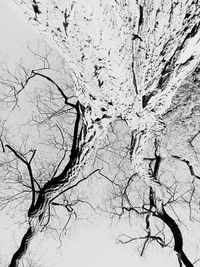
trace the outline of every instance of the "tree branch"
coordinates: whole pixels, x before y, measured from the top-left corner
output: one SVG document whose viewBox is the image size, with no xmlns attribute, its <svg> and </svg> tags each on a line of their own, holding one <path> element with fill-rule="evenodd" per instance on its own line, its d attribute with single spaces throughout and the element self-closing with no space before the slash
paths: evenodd
<svg viewBox="0 0 200 267">
<path fill-rule="evenodd" d="M 30 226 L 25 234 L 22 239 L 20 246 L 16 252 L 14 254 L 8 267 L 18 267 L 19 262 L 22 257 L 26 252 L 30 243 L 30 242 L 33 237 L 35 233 L 35 230 Z"/>
<path fill-rule="evenodd" d="M 29 174 L 31 183 L 32 193 L 32 201 L 31 206 L 34 206 L 35 202 L 36 193 L 35 188 L 34 182 L 35 180 L 33 176 L 31 165 L 31 162 L 34 156 L 35 156 L 36 150 L 34 150 L 30 160 L 29 161 L 29 162 L 20 155 L 15 149 L 10 146 L 11 145 L 6 144 L 6 147 L 13 152 L 15 156 L 23 162 L 27 167 Z"/>
<path fill-rule="evenodd" d="M 169 216 L 165 210 L 163 205 L 162 204 L 162 209 L 161 211 L 157 210 L 157 211 L 158 212 L 153 215 L 161 219 L 170 229 L 173 235 L 174 239 L 174 251 L 178 252 L 177 253 L 178 259 L 181 260 L 183 264 L 187 267 L 194 267 L 194 266 L 189 260 L 185 254 L 183 250 L 183 239 L 182 234 L 178 226 L 174 220 Z"/>
<path fill-rule="evenodd" d="M 194 171 L 193 167 L 189 161 L 185 159 L 178 156 L 172 155 L 172 157 L 178 159 L 183 162 L 186 163 L 190 171 L 190 174 L 194 177 L 200 180 L 200 176 L 196 175 Z"/>
<path fill-rule="evenodd" d="M 55 81 L 48 76 L 35 71 L 36 70 L 32 70 L 32 73 L 36 75 L 40 76 L 46 79 L 56 86 L 56 87 L 64 99 L 65 100 L 65 104 L 66 104 L 74 108 L 75 108 L 77 107 L 73 104 L 68 102 L 68 98 L 63 91 Z"/>
<path fill-rule="evenodd" d="M 86 180 L 92 175 L 96 172 L 99 171 L 99 174 L 101 169 L 97 169 L 95 170 L 87 176 L 82 179 L 81 179 L 77 182 L 69 187 L 62 191 L 57 195 L 53 198 L 51 199 L 50 203 L 56 199 L 58 197 L 64 193 L 79 185 L 80 183 Z"/>
</svg>

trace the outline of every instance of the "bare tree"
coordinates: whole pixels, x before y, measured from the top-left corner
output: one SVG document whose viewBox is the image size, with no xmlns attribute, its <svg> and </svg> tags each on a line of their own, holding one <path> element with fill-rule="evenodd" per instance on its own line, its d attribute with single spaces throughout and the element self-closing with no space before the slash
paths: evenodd
<svg viewBox="0 0 200 267">
<path fill-rule="evenodd" d="M 22 239 L 19 247 L 13 255 L 9 266 L 18 266 L 21 258 L 25 255 L 31 240 L 39 231 L 43 231 L 51 228 L 50 222 L 52 217 L 59 216 L 57 212 L 58 206 L 66 210 L 66 219 L 59 236 L 65 232 L 71 219 L 77 216 L 74 206 L 92 205 L 82 198 L 80 194 L 76 192 L 76 187 L 92 175 L 99 170 L 93 170 L 90 174 L 84 175 L 83 167 L 87 161 L 89 156 L 96 145 L 96 130 L 94 125 L 101 128 L 101 133 L 103 136 L 104 128 L 98 121 L 91 124 L 93 125 L 87 125 L 85 121 L 85 116 L 87 112 L 77 99 L 66 94 L 65 90 L 48 74 L 52 69 L 49 62 L 48 52 L 46 55 L 37 54 L 40 58 L 41 68 L 36 68 L 31 70 L 20 64 L 18 69 L 14 74 L 6 68 L 2 68 L 3 74 L 1 80 L 2 89 L 1 104 L 9 107 L 14 115 L 17 107 L 22 108 L 22 93 L 25 92 L 29 84 L 37 78 L 47 81 L 49 85 L 39 91 L 29 88 L 32 92 L 34 104 L 37 111 L 28 123 L 28 129 L 34 131 L 33 136 L 36 135 L 33 139 L 30 134 L 19 137 L 17 141 L 13 136 L 12 130 L 8 128 L 6 132 L 7 121 L 2 124 L 1 142 L 2 150 L 2 156 L 1 167 L 5 176 L 4 180 L 7 191 L 6 196 L 1 196 L 1 209 L 9 205 L 15 208 L 20 205 L 20 209 L 27 213 L 26 218 L 28 218 L 29 227 Z M 45 135 L 38 139 L 38 134 Z M 36 124 L 38 131 L 33 130 Z M 28 201 L 29 207 L 26 206 Z M 38 83 L 42 86 L 41 82 Z"/>
<path fill-rule="evenodd" d="M 199 182 L 200 178 L 199 173 L 199 97 L 198 89 L 199 81 L 199 68 L 197 68 L 191 76 L 187 79 L 183 83 L 172 100 L 172 104 L 163 117 L 165 125 L 165 129 L 160 136 L 152 135 L 152 139 L 155 139 L 153 147 L 149 142 L 144 160 L 148 165 L 149 172 L 155 180 L 162 188 L 163 192 L 161 208 L 156 205 L 155 200 L 155 193 L 152 187 L 145 183 L 138 177 L 137 173 L 131 173 L 127 167 L 124 171 L 124 177 L 121 173 L 121 179 L 115 179 L 116 176 L 109 175 L 109 180 L 114 188 L 110 193 L 109 201 L 110 205 L 106 207 L 112 219 L 118 218 L 121 221 L 128 221 L 131 226 L 129 230 L 124 229 L 124 233 L 120 234 L 118 241 L 123 244 L 130 244 L 134 243 L 135 249 L 140 248 L 140 255 L 142 256 L 149 245 L 153 243 L 158 245 L 163 248 L 168 247 L 174 250 L 177 254 L 179 266 L 198 266 L 199 260 L 198 254 L 195 250 L 199 251 L 198 239 L 199 235 L 195 230 L 195 237 L 192 233 L 196 226 L 198 230 L 200 220 L 199 215 Z M 130 146 L 130 152 L 132 154 L 133 134 L 129 133 Z"/>
<path fill-rule="evenodd" d="M 134 133 L 135 139 L 132 156 L 133 166 L 138 174 L 157 191 L 156 196 L 161 208 L 162 205 L 162 192 L 153 178 L 149 175 L 148 168 L 143 160 L 144 156 L 145 146 L 150 136 L 152 131 L 162 132 L 160 118 L 169 106 L 172 98 L 183 79 L 195 68 L 199 61 L 198 35 L 199 31 L 199 3 L 195 1 L 161 1 L 157 4 L 151 2 L 125 1 L 112 1 L 106 2 L 96 1 L 78 2 L 70 1 L 66 4 L 48 0 L 36 4 L 39 11 L 36 18 L 31 2 L 12 0 L 12 4 L 19 7 L 26 18 L 35 29 L 48 38 L 49 42 L 57 47 L 71 67 L 75 84 L 75 90 L 79 100 L 86 110 L 89 108 L 91 118 L 94 113 L 99 121 L 104 121 L 106 117 L 110 121 L 121 115 L 127 122 Z"/>
<path fill-rule="evenodd" d="M 51 44 L 57 47 L 70 66 L 75 85 L 75 91 L 80 103 L 76 108 L 77 116 L 79 111 L 88 128 L 88 135 L 80 138 L 86 140 L 97 140 L 113 121 L 118 117 L 125 120 L 133 133 L 131 153 L 133 169 L 151 190 L 153 197 L 152 207 L 156 208 L 157 215 L 164 220 L 167 215 L 163 202 L 164 188 L 157 178 L 155 173 L 149 171 L 149 165 L 145 158 L 145 153 L 148 143 L 152 138 L 152 134 L 159 136 L 163 130 L 162 117 L 169 107 L 172 99 L 184 78 L 193 71 L 199 62 L 200 54 L 198 43 L 199 39 L 200 17 L 200 5 L 198 1 L 160 1 L 156 3 L 152 1 L 108 1 L 93 0 L 85 1 L 70 1 L 66 2 L 46 0 L 46 2 L 11 0 L 12 5 L 21 9 L 23 15 L 30 24 L 49 40 Z M 43 213 L 43 207 L 38 202 L 30 212 L 30 217 L 36 217 Z M 60 180 L 67 179 L 65 172 L 53 185 L 49 184 L 51 195 L 60 188 Z M 94 145 L 87 141 L 80 152 L 88 156 Z M 79 169 L 80 160 L 73 167 L 74 171 Z M 185 259 L 181 258 L 182 250 L 178 250 L 180 259 L 183 263 Z M 46 190 L 41 196 L 47 198 Z M 80 107 L 84 109 L 83 113 Z"/>
</svg>

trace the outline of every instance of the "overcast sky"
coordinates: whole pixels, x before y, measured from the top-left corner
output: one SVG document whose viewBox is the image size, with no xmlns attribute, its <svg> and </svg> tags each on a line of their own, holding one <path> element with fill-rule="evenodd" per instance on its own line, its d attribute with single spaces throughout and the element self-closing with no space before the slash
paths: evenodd
<svg viewBox="0 0 200 267">
<path fill-rule="evenodd" d="M 19 59 L 19 57 L 24 55 L 26 46 L 28 41 L 33 42 L 40 38 L 39 37 L 36 33 L 31 30 L 30 29 L 18 16 L 16 16 L 12 9 L 6 4 L 4 3 L 7 1 L 1 1 L 0 10 L 0 31 L 1 35 L 0 42 L 0 50 L 1 54 L 5 54 L 8 55 L 11 61 L 15 61 Z"/>
<path fill-rule="evenodd" d="M 157 255 L 162 253 L 160 249 L 156 252 L 151 252 L 151 256 L 147 251 L 145 258 L 139 258 L 138 253 L 133 251 L 130 246 L 125 247 L 115 243 L 114 237 L 110 232 L 108 227 L 102 222 L 102 226 L 82 226 L 82 228 L 74 230 L 70 236 L 63 243 L 63 247 L 60 252 L 56 247 L 53 240 L 51 240 L 40 243 L 39 237 L 35 240 L 33 245 L 35 253 L 39 255 L 41 262 L 46 262 L 45 267 L 67 267 L 134 267 L 142 267 L 146 266 L 163 267 L 167 266 L 167 254 L 163 254 L 163 258 Z M 1 1 L 0 10 L 0 51 L 3 56 L 8 56 L 8 60 L 14 64 L 20 57 L 26 57 L 26 47 L 27 41 L 34 42 L 40 37 L 34 32 L 17 17 L 13 11 L 8 8 L 5 3 Z M 18 228 L 17 233 L 12 221 L 5 214 L 1 213 L 0 242 L 1 252 L 10 255 L 14 252 L 13 249 L 14 243 L 19 244 L 20 239 L 17 238 L 24 233 L 25 229 Z M 171 254 L 172 258 L 176 258 L 173 252 Z"/>
</svg>

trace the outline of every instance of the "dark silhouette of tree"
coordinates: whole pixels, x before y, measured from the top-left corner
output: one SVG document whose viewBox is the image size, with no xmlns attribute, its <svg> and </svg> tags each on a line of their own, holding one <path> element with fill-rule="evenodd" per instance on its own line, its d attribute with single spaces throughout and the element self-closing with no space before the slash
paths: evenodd
<svg viewBox="0 0 200 267">
<path fill-rule="evenodd" d="M 171 106 L 163 117 L 163 121 L 165 124 L 165 129 L 161 135 L 151 135 L 154 140 L 154 147 L 149 142 L 144 160 L 148 163 L 149 172 L 161 188 L 163 193 L 161 207 L 155 202 L 156 197 L 153 188 L 141 180 L 136 173 L 132 174 L 127 170 L 122 179 L 123 183 L 109 174 L 109 180 L 113 187 L 109 199 L 110 205 L 106 208 L 113 221 L 116 217 L 121 221 L 128 220 L 132 226 L 130 231 L 121 234 L 118 241 L 123 244 L 134 243 L 133 246 L 140 247 L 140 255 L 142 256 L 149 245 L 153 243 L 157 244 L 163 248 L 170 247 L 176 252 L 178 258 L 179 266 L 198 266 L 199 259 L 198 255 L 188 249 L 190 243 L 199 249 L 198 244 L 195 245 L 195 241 L 198 235 L 196 232 L 196 238 L 190 234 L 190 238 L 186 237 L 193 227 L 198 227 L 199 223 L 199 212 L 197 211 L 199 206 L 199 146 L 199 96 L 198 92 L 199 76 L 199 68 L 197 68 L 190 77 L 185 80 L 172 100 Z M 133 134 L 129 132 L 130 152 L 132 152 L 133 138 Z M 136 227 L 135 221 L 139 222 Z M 125 142 L 124 146 L 128 145 Z"/>
<path fill-rule="evenodd" d="M 87 125 L 85 118 L 87 112 L 77 99 L 70 101 L 71 97 L 67 96 L 60 86 L 50 76 L 45 73 L 51 70 L 50 65 L 46 68 L 44 64 L 41 68 L 29 70 L 22 65 L 19 65 L 19 70 L 13 74 L 6 68 L 2 69 L 4 73 L 1 83 L 3 91 L 2 96 L 2 104 L 8 105 L 11 104 L 11 109 L 14 114 L 16 106 L 20 106 L 22 92 L 25 91 L 29 84 L 37 77 L 48 82 L 52 86 L 44 88 L 45 96 L 49 94 L 54 102 L 58 96 L 61 107 L 57 106 L 57 111 L 53 109 L 51 104 L 45 101 L 41 103 L 42 99 L 42 90 L 40 91 L 39 98 L 34 98 L 38 115 L 29 122 L 29 131 L 31 127 L 30 123 L 36 123 L 37 127 L 44 124 L 52 134 L 46 143 L 42 144 L 43 148 L 48 145 L 52 147 L 51 153 L 55 153 L 54 157 L 54 161 L 50 161 L 44 166 L 42 157 L 37 155 L 42 150 L 41 147 L 36 148 L 27 148 L 28 144 L 23 144 L 20 148 L 10 140 L 8 141 L 5 129 L 2 127 L 1 143 L 3 154 L 9 154 L 5 161 L 2 160 L 2 166 L 8 179 L 5 183 L 8 182 L 8 184 L 13 182 L 17 192 L 10 191 L 8 186 L 9 193 L 7 197 L 2 197 L 2 208 L 14 201 L 14 205 L 19 205 L 18 198 L 21 202 L 30 201 L 30 204 L 27 213 L 28 222 L 29 226 L 21 241 L 19 247 L 13 255 L 9 266 L 18 266 L 21 259 L 25 254 L 33 237 L 40 231 L 46 230 L 49 226 L 50 221 L 53 213 L 51 208 L 62 207 L 68 212 L 68 218 L 60 235 L 64 232 L 73 216 L 78 216 L 74 210 L 74 206 L 84 204 L 91 205 L 72 192 L 73 190 L 100 169 L 93 170 L 90 174 L 84 176 L 82 170 L 90 155 L 96 145 L 96 131 L 95 127 L 101 127 L 101 134 L 104 135 L 104 128 L 98 121 L 94 121 L 91 125 Z M 40 61 L 48 65 L 48 57 L 40 55 Z M 63 113 L 65 117 L 69 114 L 69 118 L 63 121 Z M 66 132 L 63 127 L 71 128 Z M 66 144 L 66 135 L 70 139 Z M 56 152 L 60 152 L 58 161 Z M 41 170 L 46 166 L 47 170 Z M 62 107 L 62 102 L 64 102 L 64 107 Z M 49 140 L 53 144 L 48 144 Z M 48 156 L 49 150 L 47 150 L 47 158 Z M 54 120 L 55 116 L 59 119 Z M 57 137 L 59 132 L 60 138 Z M 43 117 L 45 119 L 39 120 Z"/>
<path fill-rule="evenodd" d="M 145 154 L 149 143 L 153 143 L 161 135 L 164 130 L 163 118 L 182 81 L 194 70 L 199 62 L 200 56 L 199 50 L 200 6 L 199 1 L 161 1 L 157 3 L 150 1 L 88 1 L 84 2 L 71 0 L 64 4 L 61 0 L 56 2 L 48 0 L 37 3 L 37 13 L 33 7 L 34 3 L 27 0 L 12 0 L 13 5 L 19 7 L 27 21 L 45 37 L 52 45 L 56 46 L 66 60 L 72 71 L 75 92 L 78 98 L 75 108 L 77 116 L 77 125 L 79 121 L 78 117 L 82 116 L 85 124 L 78 139 L 85 140 L 80 147 L 76 144 L 77 158 L 72 152 L 71 160 L 61 174 L 49 181 L 40 194 L 35 204 L 29 211 L 30 218 L 39 220 L 39 216 L 43 214 L 55 192 L 62 189 L 61 182 L 71 181 L 76 176 L 71 174 L 71 168 L 74 172 L 80 170 L 79 165 L 88 159 L 90 152 L 96 149 L 94 142 L 98 140 L 116 118 L 120 118 L 127 123 L 132 133 L 132 142 L 130 151 L 133 172 L 137 174 L 151 192 L 151 203 L 149 199 L 149 193 L 147 198 L 149 207 L 147 215 L 151 214 L 151 206 L 154 206 L 155 212 L 165 224 L 172 226 L 171 218 L 164 206 L 165 188 L 157 177 L 162 155 L 156 154 L 154 161 L 155 165 L 152 172 Z M 180 261 L 187 265 L 181 246 L 178 251 Z M 175 224 L 170 228 L 172 230 L 176 228 Z"/>
</svg>

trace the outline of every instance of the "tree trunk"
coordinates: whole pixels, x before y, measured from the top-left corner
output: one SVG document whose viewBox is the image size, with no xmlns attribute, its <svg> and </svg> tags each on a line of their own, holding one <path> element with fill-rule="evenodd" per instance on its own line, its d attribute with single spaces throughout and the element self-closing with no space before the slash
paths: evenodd
<svg viewBox="0 0 200 267">
<path fill-rule="evenodd" d="M 8 267 L 18 267 L 20 259 L 21 259 L 26 252 L 30 243 L 31 240 L 34 236 L 35 235 L 35 231 L 33 227 L 31 226 L 30 226 L 25 234 L 22 239 L 20 246 L 16 252 L 14 254 Z"/>
<path fill-rule="evenodd" d="M 182 81 L 194 70 L 200 59 L 200 2 L 195 0 L 163 0 L 157 1 L 151 0 L 147 1 L 141 0 L 73 0 L 65 1 L 59 0 L 55 1 L 49 0 L 35 1 L 34 5 L 28 0 L 9 0 L 13 7 L 17 9 L 33 28 L 40 32 L 49 43 L 60 51 L 71 69 L 74 78 L 76 95 L 86 110 L 91 110 L 91 114 L 85 119 L 86 122 L 97 119 L 101 121 L 106 121 L 117 116 L 124 118 L 128 123 L 135 136 L 135 145 L 132 156 L 133 166 L 137 172 L 155 191 L 160 210 L 162 212 L 162 188 L 148 172 L 148 167 L 144 163 L 144 152 L 152 132 L 159 133 L 162 129 L 159 119 L 169 106 L 172 98 Z M 60 182 L 55 180 L 48 182 L 39 196 L 34 209 L 30 210 L 30 216 L 37 216 L 43 212 L 48 202 L 56 191 L 62 187 Z M 89 152 L 93 147 L 93 142 L 88 141 L 83 147 L 81 154 L 61 179 L 72 180 L 78 173 L 88 158 Z M 99 129 L 98 134 L 93 132 L 88 135 L 88 139 L 101 136 Z M 103 130 L 110 124 L 105 123 Z"/>
<path fill-rule="evenodd" d="M 142 155 L 151 130 L 157 128 L 159 118 L 169 106 L 172 98 L 180 84 L 190 72 L 194 70 L 200 59 L 200 47 L 198 43 L 200 38 L 200 1 L 187 0 L 181 1 L 161 0 L 156 2 L 152 0 L 148 1 L 121 0 L 117 1 L 111 0 L 96 0 L 78 1 L 70 0 L 66 2 L 46 0 L 37 3 L 37 13 L 29 0 L 10 0 L 11 5 L 19 10 L 25 19 L 48 40 L 50 44 L 58 49 L 64 56 L 72 70 L 76 86 L 75 91 L 80 101 L 85 107 L 89 107 L 97 113 L 99 118 L 103 116 L 121 116 L 127 120 L 132 130 L 136 132 L 138 140 L 134 152 L 136 170 L 144 177 L 146 172 L 142 166 Z"/>
<path fill-rule="evenodd" d="M 185 254 L 183 250 L 183 241 L 182 234 L 178 226 L 174 220 L 168 215 L 163 206 L 162 205 L 162 210 L 158 212 L 156 216 L 162 220 L 170 229 L 173 235 L 174 241 L 174 250 L 175 252 L 176 250 L 179 261 L 183 263 L 186 267 L 194 267 L 194 265 L 193 265 Z M 182 264 L 179 265 L 182 266 Z"/>
<path fill-rule="evenodd" d="M 79 143 L 79 150 L 74 153 L 73 155 L 71 154 L 69 162 L 66 165 L 63 171 L 57 176 L 47 181 L 41 189 L 39 193 L 35 204 L 29 210 L 28 215 L 30 220 L 33 218 L 39 218 L 43 215 L 46 210 L 48 206 L 50 201 L 58 195 L 59 195 L 61 191 L 65 190 L 71 185 L 73 181 L 78 179 L 80 172 L 82 171 L 90 156 L 98 147 L 99 143 L 105 134 L 108 126 L 107 124 L 111 124 L 111 119 L 103 119 L 107 122 L 102 121 L 98 121 L 98 124 L 92 124 L 86 128 L 81 131 Z"/>
<path fill-rule="evenodd" d="M 73 150 L 73 144 L 69 161 L 66 165 L 62 172 L 57 176 L 48 180 L 40 190 L 39 194 L 38 194 L 34 205 L 31 205 L 28 212 L 29 223 L 29 227 L 27 231 L 22 239 L 20 246 L 14 254 L 11 261 L 9 267 L 17 267 L 22 256 L 25 255 L 32 238 L 42 229 L 41 225 L 44 215 L 48 208 L 51 200 L 57 196 L 63 191 L 72 185 L 74 180 L 78 180 L 79 175 L 91 154 L 96 150 L 100 141 L 104 136 L 108 127 L 112 120 L 107 118 L 103 118 L 102 120 L 97 120 L 97 122 L 93 122 L 93 120 L 86 120 L 91 123 L 87 125 L 84 124 L 81 130 L 79 135 L 73 137 L 78 139 L 72 143 L 76 143 L 77 147 Z M 85 111 L 84 113 L 84 118 L 88 116 Z M 77 126 L 77 130 L 79 125 L 74 125 Z"/>
</svg>

